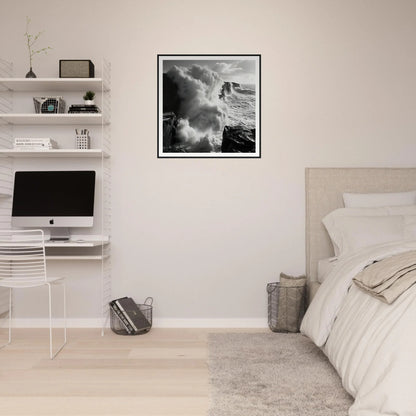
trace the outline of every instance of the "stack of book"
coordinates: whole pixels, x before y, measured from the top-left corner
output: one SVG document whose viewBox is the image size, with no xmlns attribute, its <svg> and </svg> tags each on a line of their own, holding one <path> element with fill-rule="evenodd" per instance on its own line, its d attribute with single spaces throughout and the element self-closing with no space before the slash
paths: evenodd
<svg viewBox="0 0 416 416">
<path fill-rule="evenodd" d="M 15 138 L 13 146 L 14 150 L 25 151 L 47 151 L 57 147 L 56 142 L 49 138 Z"/>
<path fill-rule="evenodd" d="M 71 105 L 68 111 L 68 113 L 99 113 L 100 111 L 100 109 L 95 105 L 76 104 L 72 104 L 74 105 Z"/>
<path fill-rule="evenodd" d="M 111 301 L 109 305 L 112 310 L 119 319 L 123 327 L 124 327 L 128 334 L 132 335 L 141 333 L 147 331 L 151 328 L 151 324 L 136 304 L 132 298 L 128 297 L 124 297 Z"/>
</svg>

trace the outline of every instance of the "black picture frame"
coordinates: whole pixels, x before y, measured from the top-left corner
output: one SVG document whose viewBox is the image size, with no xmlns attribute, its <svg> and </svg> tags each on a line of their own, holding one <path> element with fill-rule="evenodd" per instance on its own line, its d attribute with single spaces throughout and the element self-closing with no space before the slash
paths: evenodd
<svg viewBox="0 0 416 416">
<path fill-rule="evenodd" d="M 261 54 L 157 54 L 157 158 L 261 158 Z"/>
</svg>

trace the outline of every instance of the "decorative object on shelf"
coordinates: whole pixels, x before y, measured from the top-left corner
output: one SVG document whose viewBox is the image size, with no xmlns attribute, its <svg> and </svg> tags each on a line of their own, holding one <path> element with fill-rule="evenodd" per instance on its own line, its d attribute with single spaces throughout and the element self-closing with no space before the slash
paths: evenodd
<svg viewBox="0 0 416 416">
<path fill-rule="evenodd" d="M 261 55 L 158 55 L 158 157 L 235 158 L 260 158 L 260 107 Z"/>
<path fill-rule="evenodd" d="M 26 78 L 37 78 L 36 74 L 33 72 L 32 67 L 30 67 L 30 71 L 26 73 L 28 74 L 25 75 Z"/>
<path fill-rule="evenodd" d="M 65 113 L 65 102 L 62 96 L 51 96 L 49 97 L 33 97 L 34 104 L 36 113 L 48 114 L 61 113 Z"/>
<path fill-rule="evenodd" d="M 13 145 L 14 150 L 23 151 L 47 151 L 58 147 L 56 141 L 50 138 L 15 138 Z"/>
<path fill-rule="evenodd" d="M 94 65 L 91 60 L 59 60 L 59 78 L 94 78 L 95 74 L 95 69 Z"/>
<path fill-rule="evenodd" d="M 85 106 L 86 105 L 94 105 L 94 102 L 95 92 L 91 91 L 87 91 L 83 97 Z"/>
<path fill-rule="evenodd" d="M 53 49 L 50 47 L 45 47 L 37 50 L 33 48 L 35 44 L 39 38 L 44 32 L 43 31 L 39 32 L 35 35 L 31 35 L 29 32 L 29 25 L 31 21 L 30 17 L 26 17 L 26 31 L 24 35 L 26 37 L 26 41 L 29 54 L 30 71 L 26 74 L 26 78 L 36 78 L 36 74 L 32 71 L 32 65 L 33 57 L 37 54 L 44 52 L 46 55 L 48 50 Z"/>
<path fill-rule="evenodd" d="M 76 138 L 76 148 L 79 149 L 90 149 L 90 142 L 91 142 L 88 129 L 82 129 L 80 133 L 78 129 L 75 130 Z"/>
</svg>

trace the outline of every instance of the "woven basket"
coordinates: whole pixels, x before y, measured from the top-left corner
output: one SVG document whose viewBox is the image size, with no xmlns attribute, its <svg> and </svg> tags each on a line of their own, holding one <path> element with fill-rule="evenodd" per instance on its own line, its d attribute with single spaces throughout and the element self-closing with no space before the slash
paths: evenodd
<svg viewBox="0 0 416 416">
<path fill-rule="evenodd" d="M 306 276 L 294 277 L 283 274 L 280 275 L 280 282 L 275 282 L 267 284 L 268 302 L 268 324 L 270 329 L 274 332 L 299 332 L 301 322 L 305 313 L 306 299 Z"/>
</svg>

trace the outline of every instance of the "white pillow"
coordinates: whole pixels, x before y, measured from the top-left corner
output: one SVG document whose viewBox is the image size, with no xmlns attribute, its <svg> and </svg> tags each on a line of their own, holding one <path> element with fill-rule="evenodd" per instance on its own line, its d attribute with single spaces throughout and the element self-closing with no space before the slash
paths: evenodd
<svg viewBox="0 0 416 416">
<path fill-rule="evenodd" d="M 346 217 L 338 217 L 335 222 L 335 226 L 331 228 L 327 228 L 333 244 L 335 253 L 338 256 L 349 254 L 363 248 L 378 244 L 396 241 L 400 241 L 404 239 L 404 216 L 370 216 L 364 217 L 354 216 Z"/>
<path fill-rule="evenodd" d="M 407 206 L 391 206 L 368 208 L 340 208 L 335 210 L 326 215 L 327 220 L 338 217 L 353 216 L 379 216 L 402 215 L 416 215 L 416 205 L 411 205 Z"/>
<path fill-rule="evenodd" d="M 336 256 L 343 255 L 367 246 L 398 240 L 411 239 L 416 239 L 416 205 L 411 206 L 395 207 L 363 208 L 341 208 L 333 211 L 326 216 L 322 221 L 326 228 L 333 244 L 334 250 Z M 371 220 L 371 218 L 379 218 L 379 220 Z M 397 217 L 390 220 L 389 217 Z"/>
<path fill-rule="evenodd" d="M 353 193 L 344 193 L 343 196 L 344 204 L 346 208 L 353 207 L 376 207 L 399 206 L 413 205 L 416 204 L 416 190 L 414 191 L 394 193 L 373 193 L 369 194 Z"/>
</svg>

